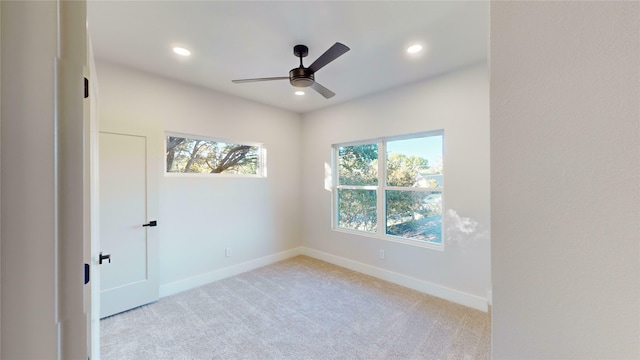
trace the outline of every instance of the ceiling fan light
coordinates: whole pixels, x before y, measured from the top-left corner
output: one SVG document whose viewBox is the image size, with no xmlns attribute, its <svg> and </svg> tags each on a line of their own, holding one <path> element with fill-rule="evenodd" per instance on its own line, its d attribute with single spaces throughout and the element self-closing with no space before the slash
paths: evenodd
<svg viewBox="0 0 640 360">
<path fill-rule="evenodd" d="M 260 78 L 244 79 L 240 79 L 232 80 L 233 83 L 242 83 L 263 81 L 280 80 L 288 79 L 291 85 L 298 88 L 303 88 L 310 87 L 321 95 L 326 99 L 332 98 L 336 94 L 315 81 L 315 72 L 336 59 L 346 52 L 350 50 L 346 45 L 336 42 L 307 68 L 303 66 L 302 60 L 308 53 L 308 48 L 304 45 L 298 45 L 294 46 L 294 55 L 300 59 L 300 66 L 289 71 L 289 77 L 283 77 Z M 300 96 L 304 95 L 304 91 L 296 91 L 295 95 Z"/>
<path fill-rule="evenodd" d="M 173 52 L 179 55 L 184 56 L 190 56 L 191 52 L 188 50 L 184 48 L 180 47 L 174 47 L 173 50 Z"/>
<path fill-rule="evenodd" d="M 419 44 L 415 44 L 407 48 L 407 52 L 411 54 L 415 54 L 421 51 L 423 47 Z"/>
</svg>

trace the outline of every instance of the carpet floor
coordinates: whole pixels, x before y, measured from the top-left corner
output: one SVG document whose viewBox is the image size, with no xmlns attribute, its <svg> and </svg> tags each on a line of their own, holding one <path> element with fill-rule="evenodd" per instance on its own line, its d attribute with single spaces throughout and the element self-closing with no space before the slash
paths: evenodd
<svg viewBox="0 0 640 360">
<path fill-rule="evenodd" d="M 101 320 L 101 356 L 102 360 L 228 359 L 490 359 L 490 318 L 488 314 L 305 256 L 287 260 L 161 299 L 157 302 Z"/>
</svg>

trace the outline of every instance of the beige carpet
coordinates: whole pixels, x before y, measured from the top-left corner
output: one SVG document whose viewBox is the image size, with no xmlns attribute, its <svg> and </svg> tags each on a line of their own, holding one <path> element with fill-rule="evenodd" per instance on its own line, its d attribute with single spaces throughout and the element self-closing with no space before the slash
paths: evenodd
<svg viewBox="0 0 640 360">
<path fill-rule="evenodd" d="M 158 302 L 101 320 L 101 354 L 103 360 L 148 359 L 315 359 L 490 359 L 490 318 L 488 314 L 461 306 L 368 276 L 304 256 L 294 258 L 162 299 Z"/>
</svg>

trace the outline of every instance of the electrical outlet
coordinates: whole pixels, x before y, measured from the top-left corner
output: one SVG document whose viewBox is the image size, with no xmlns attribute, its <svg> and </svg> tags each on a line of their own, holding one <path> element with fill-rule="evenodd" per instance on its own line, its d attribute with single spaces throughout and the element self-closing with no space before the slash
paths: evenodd
<svg viewBox="0 0 640 360">
<path fill-rule="evenodd" d="M 379 254 L 379 258 L 380 260 L 384 260 L 385 258 L 385 251 L 382 249 L 380 249 Z"/>
<path fill-rule="evenodd" d="M 231 248 L 225 248 L 225 257 L 231 257 Z"/>
</svg>

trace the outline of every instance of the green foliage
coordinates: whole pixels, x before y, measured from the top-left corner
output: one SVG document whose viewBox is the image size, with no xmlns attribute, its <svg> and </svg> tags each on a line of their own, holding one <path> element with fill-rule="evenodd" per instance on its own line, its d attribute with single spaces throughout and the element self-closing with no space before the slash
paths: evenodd
<svg viewBox="0 0 640 360">
<path fill-rule="evenodd" d="M 399 234 L 393 233 L 393 228 L 404 233 L 407 229 L 414 232 L 419 225 L 417 220 L 434 215 L 433 209 L 428 204 L 428 199 L 432 193 L 417 191 L 390 190 L 386 192 L 387 222 L 387 232 L 391 231 L 390 235 L 397 235 L 401 236 L 404 234 Z M 389 186 L 408 187 L 424 187 L 424 185 L 434 185 L 422 180 L 421 175 L 426 173 L 429 169 L 429 165 L 427 159 L 415 156 L 408 156 L 398 153 L 392 153 L 387 156 L 387 183 Z M 401 227 L 392 227 L 398 224 L 405 224 Z"/>
<path fill-rule="evenodd" d="M 355 146 L 346 146 L 338 148 L 338 181 L 341 185 L 364 186 L 374 186 L 378 184 L 378 144 L 364 144 Z M 339 215 L 338 222 L 341 227 L 366 231 L 375 231 L 377 223 L 376 190 L 359 190 L 341 189 L 338 193 L 338 211 Z"/>
<path fill-rule="evenodd" d="M 357 185 L 361 186 L 368 185 L 377 185 L 378 181 L 377 161 L 378 157 L 378 144 L 365 144 L 363 145 L 339 147 L 338 151 L 339 173 L 339 184 L 344 185 Z"/>
<path fill-rule="evenodd" d="M 372 232 L 375 231 L 377 224 L 377 211 L 376 190 L 363 190 L 341 189 L 338 191 L 339 225 L 340 227 Z"/>
<path fill-rule="evenodd" d="M 419 175 L 429 169 L 428 160 L 421 157 L 413 156 L 407 156 L 403 154 L 396 153 L 392 153 L 387 156 L 387 184 L 390 186 L 399 186 L 408 187 L 417 185 Z"/>
<path fill-rule="evenodd" d="M 386 234 L 432 241 L 440 239 L 439 226 L 433 225 L 440 222 L 441 214 L 441 194 L 436 192 L 404 190 L 387 190 L 385 195 L 386 207 Z M 338 152 L 339 185 L 378 186 L 378 144 L 366 144 L 364 145 L 339 147 Z M 377 223 L 377 199 L 375 190 L 353 189 L 338 189 L 338 222 L 340 227 L 366 231 L 376 231 Z M 427 174 L 440 173 L 441 169 L 431 169 L 426 158 L 396 153 L 392 153 L 387 155 L 387 185 L 407 188 L 416 187 L 439 188 L 436 180 L 428 178 Z"/>
<path fill-rule="evenodd" d="M 432 220 L 436 217 L 439 222 L 442 212 L 442 203 L 441 193 L 437 192 L 409 191 L 404 191 L 388 190 L 386 193 L 387 209 L 386 220 L 386 232 L 390 235 L 419 239 L 424 239 L 428 235 L 424 232 L 433 232 Z"/>
<path fill-rule="evenodd" d="M 196 173 L 223 173 L 246 174 L 256 174 L 258 167 L 258 147 L 245 145 L 229 144 L 208 140 L 200 140 L 168 136 L 167 141 L 166 160 L 167 172 Z"/>
</svg>

